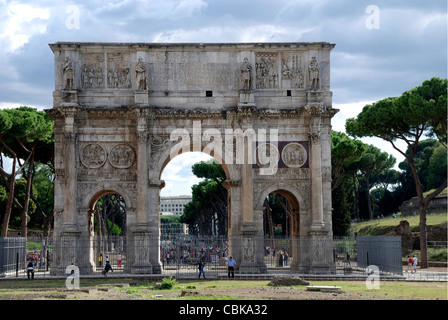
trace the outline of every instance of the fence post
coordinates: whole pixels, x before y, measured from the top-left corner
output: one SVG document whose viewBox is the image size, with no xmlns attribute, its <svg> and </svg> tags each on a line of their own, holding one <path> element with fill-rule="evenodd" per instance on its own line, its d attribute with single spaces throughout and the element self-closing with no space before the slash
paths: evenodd
<svg viewBox="0 0 448 320">
<path fill-rule="evenodd" d="M 16 255 L 16 278 L 18 277 L 19 261 L 19 252 L 17 252 Z"/>
</svg>

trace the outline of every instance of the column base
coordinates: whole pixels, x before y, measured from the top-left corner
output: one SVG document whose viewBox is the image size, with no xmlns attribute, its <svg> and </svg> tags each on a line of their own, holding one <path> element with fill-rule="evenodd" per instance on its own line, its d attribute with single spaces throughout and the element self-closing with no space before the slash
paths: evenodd
<svg viewBox="0 0 448 320">
<path fill-rule="evenodd" d="M 248 262 L 244 262 L 239 266 L 238 271 L 241 274 L 266 274 L 267 272 L 267 266 L 263 264 L 254 263 Z"/>
<path fill-rule="evenodd" d="M 151 264 L 135 264 L 131 266 L 131 271 L 130 269 L 131 274 L 153 274 L 153 268 Z"/>
</svg>

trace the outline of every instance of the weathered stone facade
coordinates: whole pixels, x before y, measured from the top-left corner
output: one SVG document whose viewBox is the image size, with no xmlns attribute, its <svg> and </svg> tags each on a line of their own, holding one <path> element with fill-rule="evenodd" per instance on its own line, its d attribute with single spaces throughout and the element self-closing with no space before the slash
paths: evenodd
<svg viewBox="0 0 448 320">
<path fill-rule="evenodd" d="M 229 230 L 230 252 L 239 263 L 240 273 L 250 269 L 265 272 L 262 249 L 256 240 L 263 237 L 263 200 L 272 192 L 279 192 L 286 196 L 293 206 L 291 233 L 295 238 L 308 237 L 314 256 L 303 257 L 296 249 L 293 269 L 302 270 L 302 260 L 307 259 L 316 270 L 327 270 L 333 267 L 318 257 L 328 253 L 318 251 L 321 241 L 332 237 L 331 202 L 331 119 L 338 110 L 332 109 L 332 93 L 330 89 L 330 52 L 334 45 L 327 43 L 199 44 L 107 43 L 73 43 L 59 42 L 50 45 L 55 57 L 55 78 L 54 107 L 47 111 L 55 121 L 55 238 L 68 243 L 93 235 L 93 206 L 100 196 L 110 192 L 119 193 L 125 199 L 127 211 L 128 249 L 127 254 L 129 273 L 159 273 L 161 269 L 159 254 L 160 222 L 159 212 L 160 190 L 165 184 L 160 178 L 165 166 L 175 154 L 190 151 L 204 151 L 221 162 L 226 173 L 229 198 Z M 70 261 L 76 261 L 82 274 L 92 271 L 92 255 L 88 252 L 64 252 L 62 247 L 55 255 L 55 261 L 62 272 Z M 269 163 L 260 156 L 259 146 L 270 144 Z"/>
</svg>

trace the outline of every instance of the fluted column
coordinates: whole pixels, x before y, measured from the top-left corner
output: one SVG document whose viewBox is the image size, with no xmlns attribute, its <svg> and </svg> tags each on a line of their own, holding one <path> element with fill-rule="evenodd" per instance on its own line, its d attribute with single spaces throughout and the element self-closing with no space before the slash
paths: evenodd
<svg viewBox="0 0 448 320">
<path fill-rule="evenodd" d="M 75 118 L 77 110 L 76 108 L 65 108 L 63 112 L 65 119 L 63 130 L 63 139 L 65 152 L 64 153 L 64 162 L 65 174 L 64 178 L 65 182 L 64 187 L 64 199 L 63 222 L 63 230 L 68 232 L 77 231 L 76 225 L 77 203 L 77 186 L 76 165 L 77 163 L 76 150 L 77 130 Z"/>
<path fill-rule="evenodd" d="M 311 119 L 309 136 L 311 144 L 310 152 L 311 164 L 310 162 L 311 170 L 311 199 L 312 221 L 311 230 L 316 231 L 323 230 L 325 226 L 323 220 L 323 216 L 322 173 L 322 151 L 320 130 L 321 124 L 321 119 L 319 115 L 314 115 Z"/>
<path fill-rule="evenodd" d="M 148 169 L 147 148 L 148 134 L 146 122 L 146 118 L 141 116 L 137 120 L 137 167 L 137 205 L 136 224 L 137 230 L 146 231 L 148 230 Z"/>
</svg>

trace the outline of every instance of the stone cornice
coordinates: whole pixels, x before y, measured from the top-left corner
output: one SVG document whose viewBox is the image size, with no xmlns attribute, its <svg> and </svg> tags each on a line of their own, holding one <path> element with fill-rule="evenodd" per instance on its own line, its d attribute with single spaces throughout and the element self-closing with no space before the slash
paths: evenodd
<svg viewBox="0 0 448 320">
<path fill-rule="evenodd" d="M 325 48 L 332 50 L 336 45 L 328 42 L 284 42 L 262 43 L 138 43 L 116 42 L 58 42 L 48 45 L 53 52 L 61 49 L 72 50 L 79 50 L 83 48 L 89 48 L 92 50 L 97 48 L 101 50 L 119 48 L 121 51 L 125 47 L 131 50 L 139 51 L 144 50 L 172 50 L 181 48 L 183 50 L 201 50 L 213 48 L 214 50 L 219 49 L 225 51 L 231 50 L 234 51 L 248 51 L 269 48 L 267 49 L 284 50 L 299 49 L 308 50 L 314 48 Z"/>
</svg>

